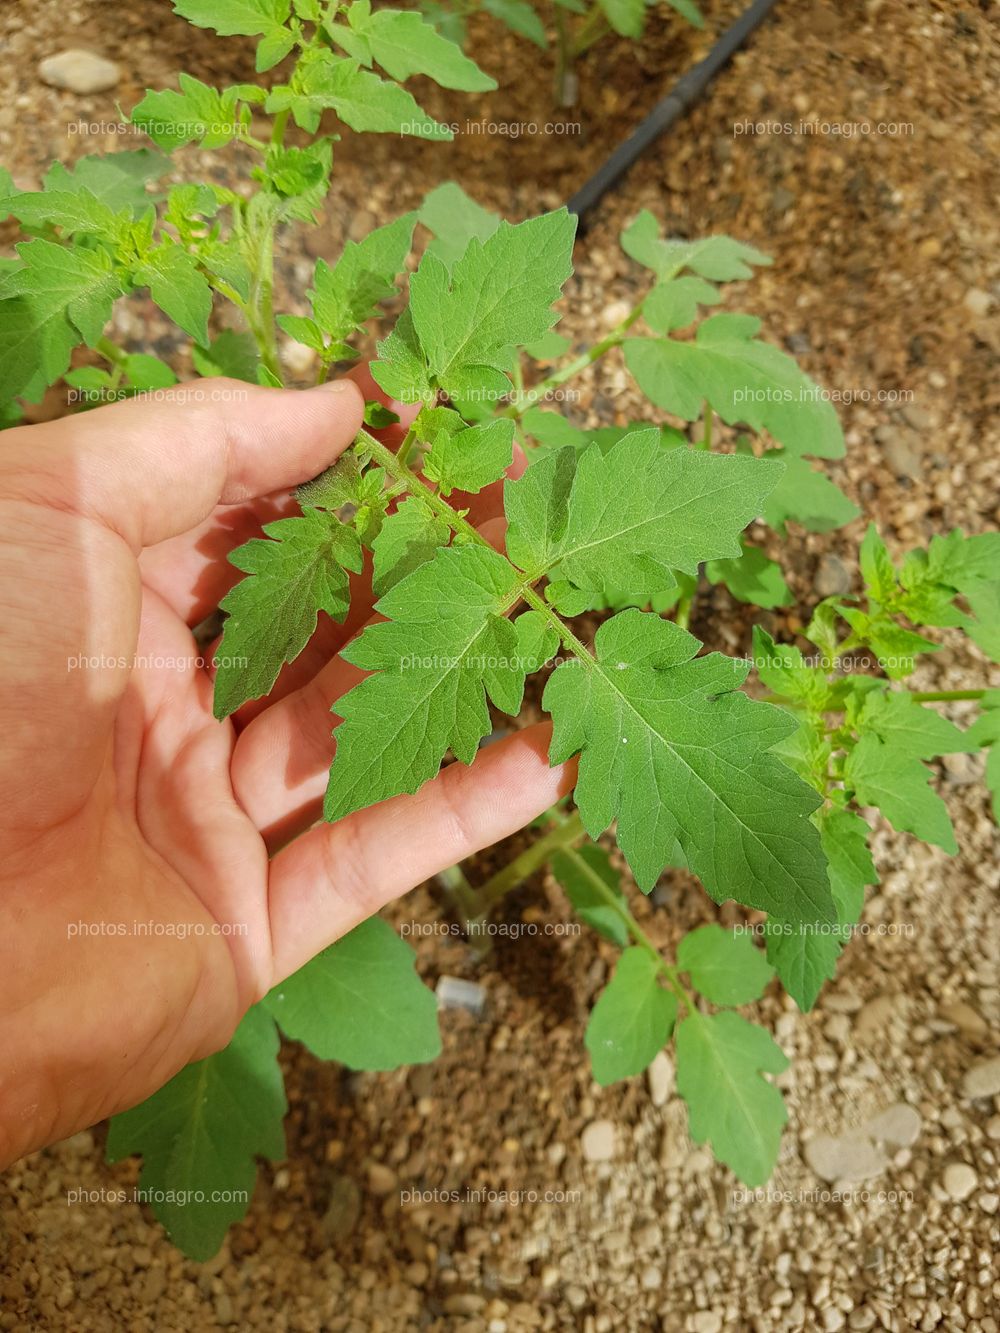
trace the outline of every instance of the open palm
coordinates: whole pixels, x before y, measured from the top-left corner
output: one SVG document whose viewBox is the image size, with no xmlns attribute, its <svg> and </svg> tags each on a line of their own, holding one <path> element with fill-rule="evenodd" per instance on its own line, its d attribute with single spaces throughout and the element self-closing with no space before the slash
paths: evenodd
<svg viewBox="0 0 1000 1333">
<path fill-rule="evenodd" d="M 414 796 L 394 799 L 330 826 L 315 827 L 332 752 L 330 706 L 360 675 L 336 653 L 371 615 L 370 588 L 361 576 L 346 625 L 321 624 L 304 654 L 282 673 L 272 694 L 221 725 L 212 716 L 212 674 L 190 633 L 239 577 L 225 556 L 290 506 L 289 489 L 319 471 L 350 443 L 361 424 L 363 397 L 352 380 L 304 392 L 273 390 L 213 379 L 170 392 L 167 402 L 132 402 L 6 433 L 0 463 L 0 957 L 0 1164 L 138 1102 L 188 1063 L 225 1045 L 246 1008 L 284 977 L 390 900 L 438 870 L 513 831 L 550 805 L 567 786 L 569 774 L 547 767 L 547 727 L 531 727 L 485 750 L 472 768 L 454 764 Z M 483 495 L 475 519 L 486 524 L 500 514 L 497 489 Z"/>
</svg>

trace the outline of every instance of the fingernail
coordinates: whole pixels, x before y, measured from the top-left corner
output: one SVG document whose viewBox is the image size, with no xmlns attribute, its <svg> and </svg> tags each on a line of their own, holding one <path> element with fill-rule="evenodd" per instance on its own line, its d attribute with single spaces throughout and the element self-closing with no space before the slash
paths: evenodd
<svg viewBox="0 0 1000 1333">
<path fill-rule="evenodd" d="M 339 379 L 324 382 L 314 387 L 321 390 L 331 393 L 340 393 L 356 387 L 351 380 L 344 379 Z"/>
</svg>

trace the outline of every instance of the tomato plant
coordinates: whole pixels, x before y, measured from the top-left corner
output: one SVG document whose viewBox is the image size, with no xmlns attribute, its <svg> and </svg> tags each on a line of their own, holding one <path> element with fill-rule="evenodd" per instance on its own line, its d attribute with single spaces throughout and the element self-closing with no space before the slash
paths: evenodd
<svg viewBox="0 0 1000 1333">
<path fill-rule="evenodd" d="M 228 595 L 214 705 L 220 720 L 267 691 L 312 637 L 320 614 L 345 619 L 353 574 L 370 552 L 379 615 L 343 652 L 366 676 L 336 704 L 336 748 L 324 810 L 329 821 L 423 785 L 449 756 L 469 764 L 492 727 L 490 708 L 518 716 L 530 674 L 548 671 L 540 706 L 552 719 L 551 761 L 580 757 L 574 810 L 555 810 L 534 847 L 477 891 L 455 875 L 461 915 L 481 919 L 532 870 L 548 862 L 578 916 L 622 949 L 614 975 L 595 1006 L 585 1038 L 598 1083 L 634 1076 L 672 1039 L 692 1133 L 751 1186 L 770 1175 L 786 1113 L 774 1076 L 786 1060 L 766 1029 L 740 1014 L 776 976 L 803 1009 L 811 1005 L 862 912 L 865 887 L 876 882 L 864 810 L 877 807 L 893 825 L 954 853 L 954 833 L 926 762 L 942 754 L 988 748 L 988 777 L 997 792 L 1000 693 L 979 688 L 931 694 L 905 688 L 917 655 L 939 649 L 926 627 L 961 630 L 987 657 L 1000 658 L 1000 535 L 943 534 L 897 563 L 872 527 L 859 550 L 864 596 L 827 598 L 813 609 L 800 650 L 757 627 L 749 657 L 706 651 L 689 629 L 692 605 L 707 582 L 760 609 L 790 604 L 791 593 L 771 549 L 790 523 L 825 532 L 858 514 L 821 467 L 845 451 L 831 403 L 749 314 L 712 311 L 768 257 L 729 237 L 671 241 L 645 211 L 622 232 L 622 248 L 647 276 L 640 298 L 613 330 L 583 347 L 558 332 L 556 305 L 572 272 L 575 219 L 563 209 L 513 224 L 487 212 L 451 183 L 314 269 L 307 315 L 276 311 L 272 261 L 287 226 L 310 223 L 329 188 L 335 140 L 329 120 L 355 131 L 449 138 L 401 84 L 417 72 L 459 91 L 492 86 L 476 65 L 418 14 L 309 0 L 175 0 L 178 14 L 220 33 L 256 35 L 259 72 L 295 54 L 286 81 L 215 88 L 181 74 L 178 89 L 148 92 L 130 115 L 157 147 L 52 166 L 40 191 L 20 191 L 0 174 L 0 214 L 16 217 L 26 237 L 0 266 L 0 410 L 9 424 L 54 381 L 104 399 L 172 385 L 173 370 L 143 349 L 118 346 L 105 333 L 115 300 L 143 289 L 189 338 L 198 371 L 280 386 L 279 331 L 313 350 L 321 380 L 354 357 L 357 335 L 409 272 L 408 299 L 370 369 L 388 399 L 410 405 L 413 419 L 397 451 L 376 438 L 388 409 L 373 400 L 367 427 L 333 467 L 298 490 L 299 514 L 273 523 L 230 557 L 245 576 Z M 284 1154 L 278 1031 L 358 1070 L 433 1059 L 440 1047 L 435 998 L 416 976 L 413 952 L 378 918 L 336 943 L 249 1011 L 228 1049 L 183 1071 L 147 1102 L 112 1121 L 109 1156 L 144 1154 L 143 1183 L 176 1243 L 199 1259 L 213 1253 L 247 1201 L 196 1201 L 197 1193 L 250 1195 L 257 1157 Z M 718 904 L 733 899 L 767 919 L 748 932 L 707 925 L 685 936 L 672 959 L 653 946 L 627 903 L 632 884 L 648 893 L 667 866 L 688 868 Z M 584 430 L 553 408 L 567 384 L 616 349 L 660 420 Z M 246 191 L 197 180 L 150 192 L 180 145 L 219 148 L 238 140 L 255 153 Z M 517 447 L 529 458 L 522 477 L 505 483 L 506 549 L 498 551 L 469 523 L 467 497 L 505 478 Z M 957 698 L 976 703 L 977 719 L 963 731 L 934 707 Z M 228 302 L 243 328 L 212 333 L 217 308 Z M 101 363 L 70 368 L 77 347 L 91 348 Z M 612 868 L 607 837 L 613 835 L 630 874 Z M 722 450 L 718 421 L 741 430 Z M 417 265 L 410 261 L 418 226 L 424 243 Z"/>
</svg>

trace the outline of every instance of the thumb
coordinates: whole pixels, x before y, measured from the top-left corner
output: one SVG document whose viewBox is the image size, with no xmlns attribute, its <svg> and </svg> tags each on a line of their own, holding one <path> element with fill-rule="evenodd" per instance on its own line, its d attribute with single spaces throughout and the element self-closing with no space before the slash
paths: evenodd
<svg viewBox="0 0 1000 1333">
<path fill-rule="evenodd" d="M 318 473 L 351 443 L 362 424 L 364 400 L 358 386 L 346 378 L 306 390 L 268 388 L 214 377 L 158 391 L 155 398 L 138 398 L 49 424 L 12 429 L 2 468 L 8 493 L 30 488 L 45 503 L 95 519 L 121 534 L 135 551 L 184 532 L 207 518 L 218 503 L 235 503 L 299 484 Z"/>
</svg>

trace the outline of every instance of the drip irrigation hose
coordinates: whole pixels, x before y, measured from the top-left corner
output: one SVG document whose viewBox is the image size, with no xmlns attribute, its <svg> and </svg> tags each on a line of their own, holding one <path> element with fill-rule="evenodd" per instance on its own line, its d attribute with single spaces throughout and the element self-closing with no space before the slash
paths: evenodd
<svg viewBox="0 0 1000 1333">
<path fill-rule="evenodd" d="M 639 157 L 697 101 L 713 79 L 766 17 L 777 0 L 753 0 L 752 4 L 719 39 L 706 57 L 681 77 L 669 94 L 659 101 L 631 135 L 611 155 L 596 172 L 568 201 L 567 208 L 581 219 L 617 184 Z"/>
</svg>

